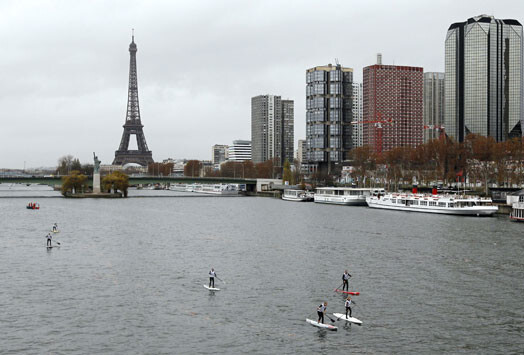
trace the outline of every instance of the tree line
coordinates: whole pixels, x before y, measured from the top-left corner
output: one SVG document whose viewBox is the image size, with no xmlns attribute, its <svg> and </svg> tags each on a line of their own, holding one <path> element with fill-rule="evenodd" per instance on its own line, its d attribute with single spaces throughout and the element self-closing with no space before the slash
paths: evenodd
<svg viewBox="0 0 524 355">
<path fill-rule="evenodd" d="M 491 137 L 469 134 L 464 142 L 460 143 L 448 137 L 432 140 L 415 148 L 405 147 L 400 147 L 378 154 L 373 151 L 371 147 L 366 146 L 353 149 L 351 153 L 351 164 L 353 168 L 350 174 L 362 187 L 381 185 L 391 190 L 398 190 L 399 184 L 409 184 L 413 182 L 427 186 L 440 182 L 447 185 L 457 182 L 467 182 L 469 187 L 481 187 L 487 192 L 489 184 L 495 183 L 500 187 L 522 186 L 524 182 L 524 138 L 516 138 L 503 142 L 497 142 Z"/>
<path fill-rule="evenodd" d="M 276 160 L 272 159 L 256 164 L 249 160 L 247 161 L 228 161 L 221 164 L 218 170 L 211 167 L 204 168 L 204 177 L 221 177 L 244 178 L 248 179 L 255 178 L 278 179 L 282 179 L 288 181 L 292 184 L 301 180 L 298 166 L 293 169 L 291 168 L 291 164 L 287 159 L 284 163 L 284 166 L 279 166 Z M 202 167 L 202 163 L 198 161 L 187 161 L 184 171 L 184 176 L 199 176 L 197 175 L 193 175 L 194 171 L 199 171 Z"/>
<path fill-rule="evenodd" d="M 77 170 L 73 170 L 70 174 L 62 177 L 62 181 L 61 192 L 64 196 L 68 196 L 72 194 L 84 193 L 87 192 L 89 188 L 88 183 L 88 176 Z M 128 175 L 119 171 L 114 172 L 104 176 L 101 181 L 101 188 L 102 192 L 111 193 L 117 193 L 119 190 L 126 198 L 128 194 L 129 182 Z"/>
<path fill-rule="evenodd" d="M 71 172 L 76 171 L 80 172 L 85 175 L 92 175 L 94 168 L 93 164 L 81 164 L 78 158 L 71 155 L 65 155 L 58 159 L 58 165 L 56 169 L 56 174 L 63 176 L 71 174 Z"/>
</svg>

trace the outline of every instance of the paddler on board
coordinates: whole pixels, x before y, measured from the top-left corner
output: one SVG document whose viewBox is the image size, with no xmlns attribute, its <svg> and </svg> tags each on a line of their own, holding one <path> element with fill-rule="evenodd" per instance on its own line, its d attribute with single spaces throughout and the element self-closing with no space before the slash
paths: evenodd
<svg viewBox="0 0 524 355">
<path fill-rule="evenodd" d="M 349 278 L 352 276 L 347 272 L 349 271 L 345 270 L 343 276 L 342 275 L 343 285 L 343 289 L 341 290 L 349 291 L 349 283 L 348 285 Z"/>
<path fill-rule="evenodd" d="M 210 279 L 209 283 L 209 287 L 215 288 L 214 283 L 214 279 L 217 275 L 215 271 L 214 272 L 214 268 L 211 268 L 211 271 L 209 273 Z"/>
<path fill-rule="evenodd" d="M 346 317 L 346 318 L 350 318 L 352 317 L 352 312 L 351 307 L 352 301 L 350 296 L 349 295 L 345 301 Z M 348 311 L 349 313 L 349 317 L 348 316 Z"/>
<path fill-rule="evenodd" d="M 324 324 L 324 314 L 326 313 L 327 307 L 327 301 L 324 301 L 326 302 L 320 304 L 317 308 L 318 319 L 317 323 L 321 323 Z"/>
<path fill-rule="evenodd" d="M 47 247 L 51 247 L 52 245 L 51 246 L 52 237 L 51 233 L 48 233 L 46 237 L 47 239 Z"/>
</svg>

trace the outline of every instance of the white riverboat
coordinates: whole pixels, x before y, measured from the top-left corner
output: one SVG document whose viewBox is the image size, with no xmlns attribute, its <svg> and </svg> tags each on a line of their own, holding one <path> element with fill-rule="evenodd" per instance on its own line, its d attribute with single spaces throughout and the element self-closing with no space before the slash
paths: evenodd
<svg viewBox="0 0 524 355">
<path fill-rule="evenodd" d="M 169 190 L 183 192 L 187 191 L 187 185 L 185 184 L 173 184 L 169 186 Z"/>
<path fill-rule="evenodd" d="M 239 191 L 238 186 L 235 184 L 204 184 L 197 190 L 194 191 L 196 192 L 209 194 L 222 195 L 238 195 Z"/>
<path fill-rule="evenodd" d="M 177 183 L 179 184 L 174 184 L 170 185 L 170 190 L 174 191 L 183 192 L 192 192 L 193 190 L 193 185 L 189 184 L 185 184 Z"/>
<path fill-rule="evenodd" d="M 319 203 L 346 205 L 366 205 L 366 198 L 370 196 L 374 193 L 384 193 L 384 190 L 380 188 L 360 188 L 338 187 L 322 187 L 316 189 L 314 196 L 314 202 Z"/>
<path fill-rule="evenodd" d="M 516 202 L 512 204 L 512 210 L 510 214 L 510 219 L 513 221 L 520 222 L 524 222 L 524 201 L 522 202 Z M 521 196 L 521 198 L 524 197 L 524 196 Z"/>
<path fill-rule="evenodd" d="M 170 186 L 170 189 L 174 191 L 185 192 L 191 192 L 208 194 L 223 195 L 238 195 L 238 194 L 242 187 L 237 184 L 174 184 Z"/>
<path fill-rule="evenodd" d="M 416 212 L 458 215 L 481 216 L 490 216 L 494 214 L 498 211 L 498 207 L 493 205 L 491 198 L 481 198 L 477 196 L 445 195 L 440 195 L 436 194 L 432 195 L 427 194 L 399 193 L 389 193 L 384 195 L 375 195 L 367 197 L 366 201 L 369 207 L 374 208 Z"/>
<path fill-rule="evenodd" d="M 308 197 L 307 193 L 305 190 L 295 189 L 285 189 L 283 194 L 282 197 L 283 200 L 290 201 L 304 202 L 309 200 Z"/>
</svg>

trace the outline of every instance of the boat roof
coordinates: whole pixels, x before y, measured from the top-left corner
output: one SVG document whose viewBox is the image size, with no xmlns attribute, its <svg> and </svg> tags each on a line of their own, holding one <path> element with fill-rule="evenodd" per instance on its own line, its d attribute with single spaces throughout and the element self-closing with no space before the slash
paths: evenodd
<svg viewBox="0 0 524 355">
<path fill-rule="evenodd" d="M 393 192 L 386 195 L 388 197 L 402 198 L 425 199 L 429 198 L 438 199 L 449 199 L 457 201 L 469 201 L 474 200 L 489 201 L 493 200 L 489 197 L 482 197 L 470 195 L 445 194 L 439 194 L 435 195 L 431 194 L 421 194 L 405 193 Z"/>
<path fill-rule="evenodd" d="M 344 187 L 318 187 L 315 189 L 320 190 L 333 190 L 352 191 L 374 191 L 379 190 L 384 191 L 384 188 L 362 188 Z"/>
</svg>

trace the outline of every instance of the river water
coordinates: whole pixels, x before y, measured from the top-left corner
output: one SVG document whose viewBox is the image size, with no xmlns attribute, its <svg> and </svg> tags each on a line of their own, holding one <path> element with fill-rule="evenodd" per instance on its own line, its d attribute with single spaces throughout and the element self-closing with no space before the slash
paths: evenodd
<svg viewBox="0 0 524 355">
<path fill-rule="evenodd" d="M 237 197 L 232 198 L 183 196 L 175 192 L 131 191 L 131 196 L 155 194 L 177 198 L 63 199 L 50 190 L 37 192 L 53 198 L 10 198 L 25 192 L 0 191 L 1 234 L 0 265 L 0 335 L 0 354 L 212 354 L 249 353 L 272 354 L 317 353 L 341 354 L 354 353 L 523 353 L 524 346 L 524 224 L 510 223 L 507 216 L 487 218 L 445 216 L 374 210 L 363 207 L 348 207 L 288 202 L 271 198 Z M 343 297 L 334 292 L 346 267 L 352 275 L 350 288 L 359 292 L 352 314 L 364 322 L 363 326 L 349 326 L 338 320 L 338 332 L 320 331 L 305 322 L 306 318 L 315 318 L 316 305 L 328 300 L 328 312 L 344 312 Z M 225 282 L 216 281 L 221 291 L 213 293 L 203 288 L 211 266 Z M 56 221 L 61 231 L 55 237 L 61 248 L 45 249 L 45 236 Z M 40 202 L 41 210 L 25 210 L 25 204 L 31 200 Z"/>
</svg>

